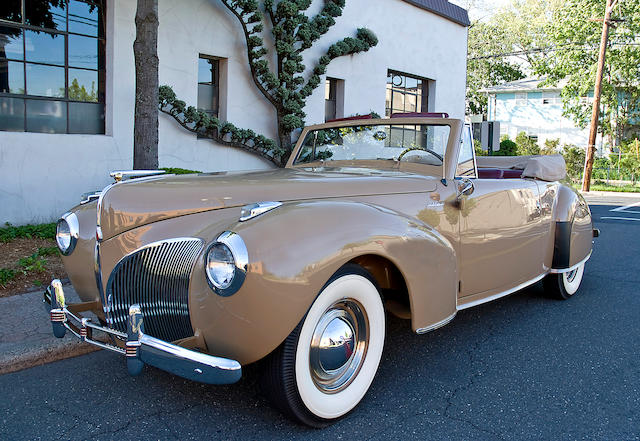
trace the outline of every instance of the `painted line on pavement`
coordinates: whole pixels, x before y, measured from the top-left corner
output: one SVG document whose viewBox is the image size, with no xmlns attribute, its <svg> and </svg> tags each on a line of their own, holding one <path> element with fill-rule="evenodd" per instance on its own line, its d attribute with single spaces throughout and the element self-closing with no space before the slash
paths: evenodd
<svg viewBox="0 0 640 441">
<path fill-rule="evenodd" d="M 640 221 L 640 219 L 638 218 L 619 217 L 610 217 L 602 216 L 604 217 L 600 217 L 600 219 L 607 219 L 616 220 L 635 221 Z"/>
<path fill-rule="evenodd" d="M 640 206 L 640 202 L 636 202 L 625 206 L 618 207 L 610 210 L 612 212 L 623 212 L 640 213 L 640 212 L 636 211 L 629 211 L 629 208 L 636 207 Z"/>
</svg>

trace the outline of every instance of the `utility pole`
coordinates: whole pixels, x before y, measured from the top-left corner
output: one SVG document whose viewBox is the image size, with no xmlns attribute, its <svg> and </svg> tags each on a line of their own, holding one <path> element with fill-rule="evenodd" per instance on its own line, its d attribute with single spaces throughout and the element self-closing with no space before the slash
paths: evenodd
<svg viewBox="0 0 640 441">
<path fill-rule="evenodd" d="M 604 19 L 596 77 L 594 92 L 594 98 L 588 145 L 587 148 L 583 176 L 582 191 L 589 191 L 593 165 L 595 157 L 597 130 L 598 124 L 601 93 L 601 86 L 602 82 L 608 36 L 610 23 L 611 13 L 618 0 L 607 0 Z"/>
</svg>

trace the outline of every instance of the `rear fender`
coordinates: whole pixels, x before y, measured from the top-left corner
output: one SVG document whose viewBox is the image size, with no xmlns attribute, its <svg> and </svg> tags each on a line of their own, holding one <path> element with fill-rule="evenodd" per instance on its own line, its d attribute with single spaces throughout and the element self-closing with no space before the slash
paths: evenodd
<svg viewBox="0 0 640 441">
<path fill-rule="evenodd" d="M 560 271 L 566 270 L 588 258 L 592 250 L 593 236 L 593 227 L 591 214 L 587 203 L 581 194 L 569 186 L 559 184 L 553 219 L 554 247 L 551 269 Z"/>
</svg>

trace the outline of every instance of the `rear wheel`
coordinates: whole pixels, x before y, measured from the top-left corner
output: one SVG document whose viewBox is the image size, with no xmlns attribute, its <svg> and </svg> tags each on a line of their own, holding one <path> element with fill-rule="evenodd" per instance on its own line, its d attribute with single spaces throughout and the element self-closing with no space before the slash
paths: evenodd
<svg viewBox="0 0 640 441">
<path fill-rule="evenodd" d="M 303 423 L 315 427 L 323 427 L 348 413 L 359 403 L 369 388 L 377 371 L 383 348 L 385 333 L 385 315 L 381 297 L 368 272 L 356 265 L 349 265 L 334 275 L 318 296 L 304 318 L 267 362 L 264 385 L 268 395 L 281 410 Z"/>
<path fill-rule="evenodd" d="M 563 300 L 569 299 L 571 297 L 578 291 L 584 272 L 585 264 L 583 263 L 576 268 L 568 272 L 548 275 L 544 281 L 545 290 L 556 298 Z"/>
</svg>

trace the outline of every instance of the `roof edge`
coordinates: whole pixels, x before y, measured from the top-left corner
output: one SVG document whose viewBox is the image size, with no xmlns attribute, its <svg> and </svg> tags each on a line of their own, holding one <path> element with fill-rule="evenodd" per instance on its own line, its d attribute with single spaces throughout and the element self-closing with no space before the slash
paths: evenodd
<svg viewBox="0 0 640 441">
<path fill-rule="evenodd" d="M 435 14 L 462 26 L 469 27 L 471 23 L 470 22 L 467 10 L 459 6 L 452 4 L 447 0 L 402 0 L 405 2 L 417 7 Z"/>
</svg>

